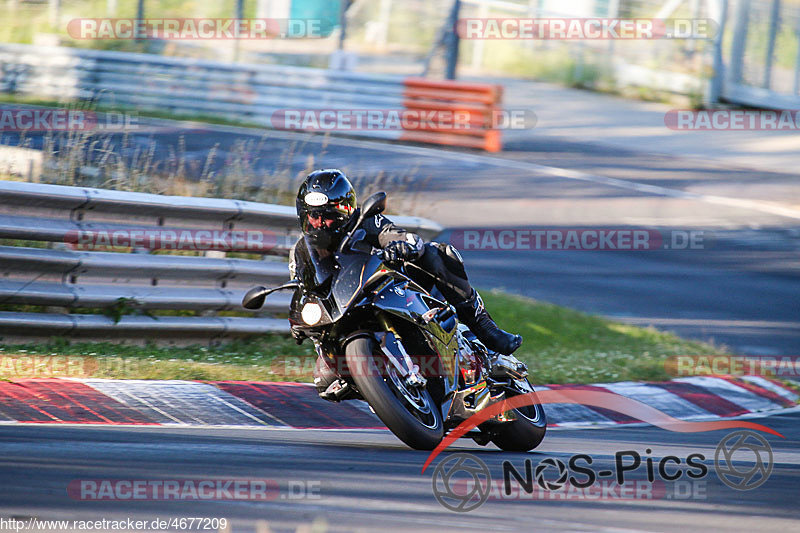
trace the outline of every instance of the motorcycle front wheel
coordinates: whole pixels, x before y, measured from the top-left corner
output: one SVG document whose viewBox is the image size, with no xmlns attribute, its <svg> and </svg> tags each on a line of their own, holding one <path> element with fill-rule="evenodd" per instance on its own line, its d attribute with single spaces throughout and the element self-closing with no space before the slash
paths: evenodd
<svg viewBox="0 0 800 533">
<path fill-rule="evenodd" d="M 367 337 L 359 337 L 349 342 L 345 347 L 345 355 L 352 378 L 361 394 L 384 424 L 401 440 L 412 448 L 422 450 L 431 450 L 441 442 L 444 434 L 444 428 L 439 407 L 435 403 L 427 389 L 407 386 L 403 378 L 389 361 L 377 350 L 375 341 Z"/>
</svg>

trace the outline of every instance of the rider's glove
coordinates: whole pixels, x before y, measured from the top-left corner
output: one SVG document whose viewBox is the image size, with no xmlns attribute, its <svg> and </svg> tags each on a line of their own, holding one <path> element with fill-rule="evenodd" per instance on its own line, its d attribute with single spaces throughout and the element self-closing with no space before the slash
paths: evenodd
<svg viewBox="0 0 800 533">
<path fill-rule="evenodd" d="M 391 241 L 383 250 L 384 260 L 389 264 L 399 264 L 404 261 L 416 259 L 418 255 L 417 251 L 407 242 L 403 241 Z"/>
<path fill-rule="evenodd" d="M 291 329 L 291 334 L 295 341 L 297 345 L 301 345 L 306 337 L 306 335 L 300 330 L 293 327 Z"/>
</svg>

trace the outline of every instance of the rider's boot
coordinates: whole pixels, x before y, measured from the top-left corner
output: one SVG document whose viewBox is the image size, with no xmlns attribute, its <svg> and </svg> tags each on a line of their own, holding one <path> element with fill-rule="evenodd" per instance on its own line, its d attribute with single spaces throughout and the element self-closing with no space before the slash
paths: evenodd
<svg viewBox="0 0 800 533">
<path fill-rule="evenodd" d="M 491 350 L 500 354 L 511 355 L 522 343 L 522 336 L 509 333 L 499 328 L 486 310 L 480 295 L 473 288 L 470 297 L 466 300 L 455 306 L 459 320 L 466 325 L 485 346 Z"/>
</svg>

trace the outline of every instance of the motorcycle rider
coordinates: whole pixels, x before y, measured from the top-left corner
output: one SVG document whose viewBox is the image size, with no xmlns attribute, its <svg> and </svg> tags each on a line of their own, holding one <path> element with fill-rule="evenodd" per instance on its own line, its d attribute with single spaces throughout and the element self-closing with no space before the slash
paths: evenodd
<svg viewBox="0 0 800 533">
<path fill-rule="evenodd" d="M 374 247 L 383 249 L 385 262 L 393 266 L 408 260 L 420 267 L 432 277 L 435 285 L 449 303 L 455 307 L 459 320 L 466 325 L 486 347 L 495 352 L 509 356 L 522 344 L 522 337 L 504 331 L 497 326 L 486 309 L 480 296 L 470 284 L 459 252 L 452 245 L 434 242 L 425 243 L 420 237 L 397 226 L 384 216 L 379 214 L 364 221 L 361 227 L 366 233 L 365 240 Z M 355 190 L 344 173 L 336 169 L 322 169 L 309 173 L 299 189 L 296 201 L 296 209 L 303 235 L 291 249 L 289 268 L 293 279 L 309 260 L 309 254 L 316 254 L 320 258 L 330 256 L 359 217 Z M 322 398 L 333 399 L 325 391 L 336 384 L 334 375 L 324 372 L 320 375 L 318 362 L 315 382 Z M 408 276 L 425 287 L 427 281 L 419 279 L 422 275 L 409 271 Z"/>
</svg>

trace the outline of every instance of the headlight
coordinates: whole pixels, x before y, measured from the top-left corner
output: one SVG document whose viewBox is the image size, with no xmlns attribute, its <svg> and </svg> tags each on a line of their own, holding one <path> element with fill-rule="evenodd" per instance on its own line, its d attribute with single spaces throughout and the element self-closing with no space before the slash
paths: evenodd
<svg viewBox="0 0 800 533">
<path fill-rule="evenodd" d="M 316 303 L 310 302 L 305 304 L 301 312 L 301 316 L 304 322 L 308 325 L 313 325 L 317 323 L 321 320 L 322 316 L 322 309 L 320 305 Z"/>
</svg>

